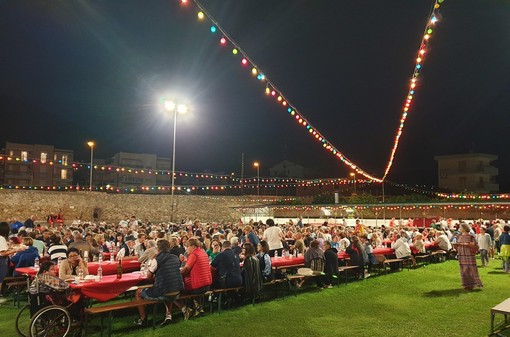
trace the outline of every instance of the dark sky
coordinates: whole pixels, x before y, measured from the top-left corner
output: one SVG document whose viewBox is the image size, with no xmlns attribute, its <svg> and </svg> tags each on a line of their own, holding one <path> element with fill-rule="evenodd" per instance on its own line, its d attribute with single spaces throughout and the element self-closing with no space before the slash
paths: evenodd
<svg viewBox="0 0 510 337">
<path fill-rule="evenodd" d="M 76 159 L 87 161 L 89 154 L 86 140 L 97 141 L 96 157 L 108 158 L 118 151 L 152 153 L 167 157 L 171 155 L 172 121 L 162 114 L 159 97 L 179 97 L 191 106 L 191 112 L 178 120 L 176 169 L 189 171 L 240 172 L 241 153 L 245 153 L 246 175 L 255 174 L 251 164 L 255 159 L 261 162 L 263 176 L 268 167 L 286 159 L 320 170 L 322 176 L 345 176 L 348 171 L 340 162 L 328 153 L 291 119 L 283 108 L 264 94 L 265 86 L 251 76 L 249 69 L 240 65 L 241 56 L 232 56 L 231 49 L 219 45 L 220 34 L 209 32 L 210 23 L 197 21 L 195 6 L 182 7 L 178 0 L 115 0 L 63 1 L 18 0 L 0 2 L 0 109 L 3 118 L 0 145 L 6 141 L 43 144 L 74 150 Z M 203 0 L 203 4 L 209 12 L 300 112 L 342 152 L 369 173 L 381 178 L 389 157 L 425 24 L 433 2 L 429 0 L 289 1 L 259 0 Z M 506 0 L 446 0 L 441 9 L 442 17 L 431 39 L 412 106 L 389 179 L 407 183 L 435 183 L 437 170 L 433 155 L 479 152 L 499 155 L 500 181 L 510 181 L 510 2 Z"/>
</svg>

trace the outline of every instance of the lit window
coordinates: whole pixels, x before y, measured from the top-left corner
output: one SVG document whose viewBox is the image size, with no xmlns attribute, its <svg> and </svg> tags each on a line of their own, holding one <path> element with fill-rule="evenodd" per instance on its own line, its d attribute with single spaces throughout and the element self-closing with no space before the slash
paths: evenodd
<svg viewBox="0 0 510 337">
<path fill-rule="evenodd" d="M 28 159 L 28 152 L 26 151 L 21 151 L 21 160 L 23 161 L 27 161 Z"/>
<path fill-rule="evenodd" d="M 65 154 L 63 155 L 62 156 L 62 165 L 67 165 L 68 163 L 68 156 L 69 155 Z"/>
<path fill-rule="evenodd" d="M 40 160 L 42 164 L 45 164 L 47 160 L 47 154 L 46 152 L 42 152 L 41 155 Z"/>
<path fill-rule="evenodd" d="M 66 169 L 62 169 L 61 172 L 61 179 L 63 180 L 67 179 L 67 171 Z"/>
<path fill-rule="evenodd" d="M 11 153 L 8 155 L 13 156 L 14 155 L 14 151 L 12 150 L 11 149 L 9 153 Z"/>
</svg>

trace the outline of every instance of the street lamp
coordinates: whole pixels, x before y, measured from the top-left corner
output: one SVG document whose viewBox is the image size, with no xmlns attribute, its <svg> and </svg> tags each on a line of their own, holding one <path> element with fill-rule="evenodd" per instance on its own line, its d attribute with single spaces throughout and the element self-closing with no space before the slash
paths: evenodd
<svg viewBox="0 0 510 337">
<path fill-rule="evenodd" d="M 174 192 L 175 170 L 175 163 L 176 141 L 177 119 L 177 113 L 183 114 L 187 112 L 188 109 L 186 105 L 182 104 L 177 104 L 172 101 L 165 101 L 164 104 L 165 109 L 169 112 L 173 112 L 173 144 L 172 157 L 171 180 L 171 220 L 173 223 L 174 211 Z"/>
<path fill-rule="evenodd" d="M 351 171 L 350 176 L 353 177 L 354 189 L 354 195 L 358 194 L 357 193 L 356 179 L 356 175 L 353 171 L 352 173 Z"/>
<path fill-rule="evenodd" d="M 91 153 L 90 160 L 90 168 L 89 185 L 89 190 L 92 191 L 93 173 L 93 154 L 95 143 L 94 141 L 88 141 L 87 144 L 90 148 L 90 155 Z"/>
<path fill-rule="evenodd" d="M 254 162 L 254 167 L 256 167 L 257 171 L 257 195 L 260 196 L 260 166 L 259 162 Z"/>
</svg>

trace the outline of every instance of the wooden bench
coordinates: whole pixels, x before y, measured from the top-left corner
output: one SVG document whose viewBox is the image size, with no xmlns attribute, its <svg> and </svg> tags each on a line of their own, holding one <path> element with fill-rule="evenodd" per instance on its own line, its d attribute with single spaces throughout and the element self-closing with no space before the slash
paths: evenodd
<svg viewBox="0 0 510 337">
<path fill-rule="evenodd" d="M 503 336 L 501 337 L 507 336 L 498 333 L 510 328 L 508 320 L 508 315 L 510 315 L 510 298 L 509 298 L 495 306 L 491 309 L 491 327 L 490 336 L 496 335 L 497 336 Z M 504 315 L 504 321 L 500 323 L 495 327 L 494 324 L 496 314 L 500 314 Z M 494 329 L 497 328 L 497 330 Z"/>
<path fill-rule="evenodd" d="M 385 259 L 384 262 L 384 271 L 386 275 L 386 267 L 390 267 L 391 270 L 391 264 L 394 263 L 398 263 L 399 270 L 403 270 L 403 259 L 396 258 L 394 259 Z"/>
<path fill-rule="evenodd" d="M 245 288 L 242 286 L 238 287 L 231 288 L 215 289 L 208 292 L 208 295 L 216 295 L 217 297 L 217 312 L 221 314 L 222 306 L 222 300 L 223 294 L 236 293 L 237 293 Z M 210 310 L 211 314 L 213 311 L 213 306 L 211 302 Z"/>
<path fill-rule="evenodd" d="M 12 288 L 13 292 L 12 294 L 13 298 L 13 305 L 16 306 L 20 307 L 20 303 L 23 296 L 22 295 L 23 290 L 27 289 L 28 285 L 28 278 L 25 276 L 22 276 L 18 277 L 5 277 L 4 279 L 4 283 L 7 288 L 7 289 L 11 290 Z"/>
<path fill-rule="evenodd" d="M 108 332 L 107 336 L 111 336 L 111 324 L 113 316 L 112 317 L 113 312 L 126 309 L 135 308 L 141 306 L 154 305 L 153 310 L 153 329 L 155 329 L 155 318 L 157 314 L 157 304 L 165 302 L 163 301 L 143 299 L 137 300 L 132 300 L 125 302 L 116 303 L 110 304 L 94 307 L 86 308 L 85 311 L 86 316 L 85 319 L 85 324 L 84 331 L 86 336 L 87 330 L 88 318 L 96 315 L 100 315 L 101 321 L 100 325 L 101 331 L 101 336 L 103 336 L 104 316 L 103 314 L 108 313 Z M 164 295 L 164 297 L 173 298 L 177 297 L 179 294 L 179 292 L 172 292 Z M 136 289 L 140 289 L 152 287 L 152 285 L 144 285 L 136 287 Z M 136 290 L 133 286 L 130 290 Z"/>
<path fill-rule="evenodd" d="M 430 262 L 430 255 L 426 254 L 427 255 L 416 255 L 415 258 L 417 265 L 421 263 L 421 265 L 425 266 L 426 264 Z"/>
<path fill-rule="evenodd" d="M 294 295 L 297 296 L 297 289 L 298 289 L 297 285 L 305 279 L 305 277 L 306 276 L 294 274 L 296 275 L 288 275 L 287 278 L 289 294 L 292 288 L 291 285 L 294 281 L 296 283 L 296 287 L 294 287 Z"/>
<path fill-rule="evenodd" d="M 103 336 L 104 318 L 104 314 L 108 314 L 109 321 L 108 322 L 107 336 L 110 337 L 111 335 L 111 328 L 112 316 L 113 312 L 126 309 L 133 308 L 140 306 L 144 306 L 158 303 L 158 301 L 152 300 L 141 299 L 131 301 L 112 304 L 102 306 L 92 307 L 85 309 L 85 315 L 86 313 L 85 321 L 84 334 L 87 335 L 87 331 L 88 321 L 89 317 L 100 315 L 101 321 L 100 330 L 101 328 L 101 337 Z M 155 321 L 153 318 L 153 327 L 155 327 Z"/>
<path fill-rule="evenodd" d="M 345 284 L 347 284 L 348 280 L 348 271 L 351 270 L 351 271 L 353 270 L 360 269 L 359 266 L 340 266 L 338 269 L 338 273 L 341 274 L 343 273 L 344 274 Z M 338 281 L 338 286 L 340 283 L 340 281 Z"/>
<path fill-rule="evenodd" d="M 446 259 L 446 251 L 442 250 L 439 250 L 432 252 L 430 255 L 431 260 L 434 262 L 444 262 Z"/>
</svg>

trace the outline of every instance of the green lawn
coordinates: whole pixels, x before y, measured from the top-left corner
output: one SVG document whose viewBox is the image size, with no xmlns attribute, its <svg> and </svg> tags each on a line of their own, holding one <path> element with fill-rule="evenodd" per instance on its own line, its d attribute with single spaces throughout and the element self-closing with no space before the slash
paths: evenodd
<svg viewBox="0 0 510 337">
<path fill-rule="evenodd" d="M 509 275 L 502 272 L 499 261 L 493 260 L 490 267 L 479 269 L 484 286 L 482 291 L 466 292 L 461 289 L 458 262 L 452 261 L 430 265 L 414 270 L 406 270 L 384 276 L 371 277 L 364 281 L 359 281 L 320 291 L 312 288 L 300 290 L 298 295 L 256 304 L 255 306 L 247 305 L 217 314 L 210 314 L 188 321 L 182 321 L 182 315 L 175 314 L 175 324 L 153 330 L 149 328 L 136 328 L 131 323 L 136 316 L 134 311 L 120 314 L 115 319 L 114 336 L 233 336 L 237 335 L 282 336 L 409 336 L 417 337 L 442 336 L 487 336 L 490 329 L 490 308 L 510 297 L 509 286 Z M 0 309 L 0 328 L 4 333 L 2 337 L 15 336 L 14 322 L 17 309 L 4 304 Z M 91 332 L 90 336 L 100 336 Z"/>
</svg>

